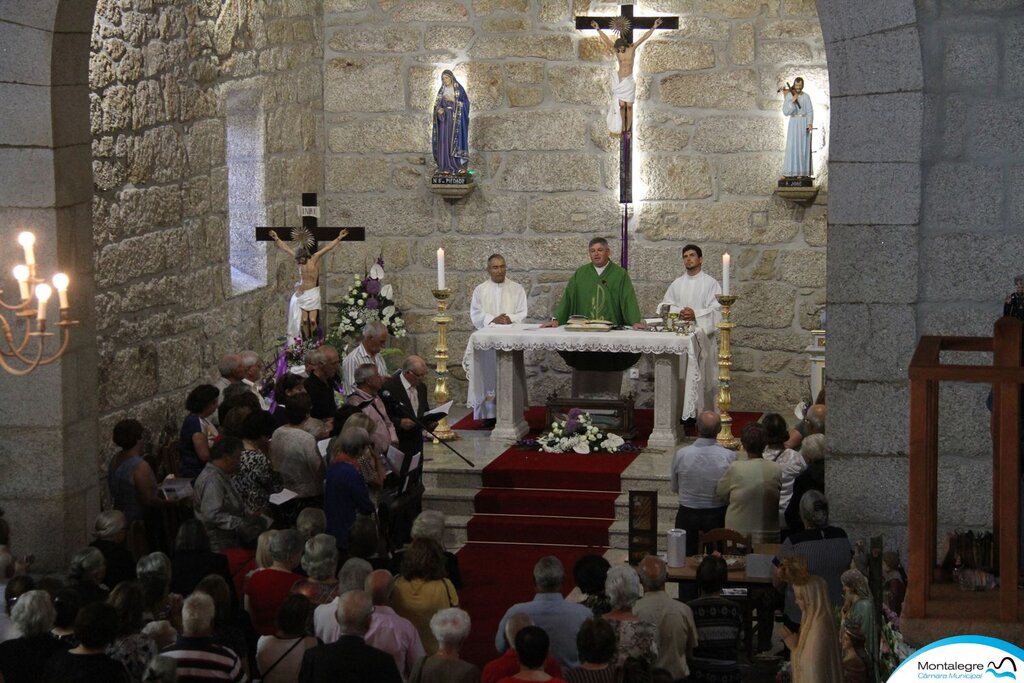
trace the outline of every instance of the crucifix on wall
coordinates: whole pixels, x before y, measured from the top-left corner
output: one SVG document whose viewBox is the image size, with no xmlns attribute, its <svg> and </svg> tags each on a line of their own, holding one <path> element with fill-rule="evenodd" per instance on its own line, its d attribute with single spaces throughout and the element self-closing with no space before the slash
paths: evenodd
<svg viewBox="0 0 1024 683">
<path fill-rule="evenodd" d="M 288 307 L 287 332 L 289 343 L 297 337 L 310 338 L 323 336 L 319 279 L 319 264 L 322 257 L 342 241 L 365 241 L 365 227 L 334 227 L 318 226 L 319 212 L 316 193 L 302 193 L 302 205 L 298 208 L 302 223 L 301 227 L 259 227 L 255 228 L 257 241 L 273 241 L 283 251 L 297 261 L 299 278 Z M 321 240 L 330 240 L 324 247 L 318 247 Z M 296 242 L 296 246 L 289 246 L 286 242 Z"/>
<path fill-rule="evenodd" d="M 650 37 L 656 29 L 679 29 L 679 18 L 674 16 L 656 17 L 634 17 L 632 4 L 620 5 L 620 15 L 615 17 L 601 17 L 579 16 L 575 18 L 576 29 L 597 29 L 603 43 L 614 55 L 618 63 L 617 69 L 613 76 L 612 100 L 608 112 L 608 126 L 610 134 L 620 137 L 620 202 L 623 206 L 622 241 L 621 265 L 628 268 L 628 204 L 632 203 L 632 151 L 634 107 L 636 85 L 633 73 L 636 48 Z M 602 27 L 609 28 L 620 36 L 614 42 L 603 32 Z M 634 44 L 632 32 L 636 29 L 648 29 Z"/>
</svg>

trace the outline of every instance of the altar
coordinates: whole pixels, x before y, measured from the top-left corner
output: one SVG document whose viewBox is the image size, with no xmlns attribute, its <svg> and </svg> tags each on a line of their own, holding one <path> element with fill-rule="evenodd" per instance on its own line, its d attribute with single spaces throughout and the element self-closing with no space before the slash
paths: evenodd
<svg viewBox="0 0 1024 683">
<path fill-rule="evenodd" d="M 473 354 L 472 368 L 480 366 L 479 353 L 488 350 L 496 351 L 497 365 L 496 425 L 491 433 L 491 439 L 516 441 L 529 431 L 523 414 L 528 406 L 524 354 L 528 350 L 583 351 L 650 354 L 653 358 L 655 382 L 654 427 L 647 444 L 650 449 L 674 451 L 680 438 L 680 418 L 694 417 L 705 408 L 702 400 L 705 379 L 701 375 L 705 354 L 714 352 L 706 335 L 702 330 L 684 336 L 670 333 L 634 330 L 615 330 L 608 332 L 567 331 L 564 327 L 542 328 L 535 324 L 516 324 L 487 327 L 474 332 L 468 342 Z M 483 395 L 483 378 L 471 371 L 469 381 L 479 384 L 477 395 Z"/>
</svg>

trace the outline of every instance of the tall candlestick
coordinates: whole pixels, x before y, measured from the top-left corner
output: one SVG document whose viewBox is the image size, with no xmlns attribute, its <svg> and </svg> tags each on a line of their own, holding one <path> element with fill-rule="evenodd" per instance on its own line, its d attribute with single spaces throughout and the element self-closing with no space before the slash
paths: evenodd
<svg viewBox="0 0 1024 683">
<path fill-rule="evenodd" d="M 46 305 L 52 293 L 51 287 L 47 283 L 42 283 L 37 285 L 35 290 L 38 301 L 37 320 L 41 322 L 46 320 Z"/>
<path fill-rule="evenodd" d="M 21 300 L 26 302 L 31 296 L 29 281 L 29 267 L 23 264 L 20 264 L 14 267 L 13 272 L 15 278 L 19 284 Z"/>
<path fill-rule="evenodd" d="M 35 239 L 34 235 L 30 232 L 25 231 L 19 234 L 18 241 L 24 248 L 26 263 L 29 267 L 35 265 L 34 247 Z"/>
<path fill-rule="evenodd" d="M 730 294 L 730 271 L 731 257 L 729 253 L 724 253 L 722 259 L 723 266 L 722 269 L 723 275 L 722 292 L 725 296 Z"/>
<path fill-rule="evenodd" d="M 443 247 L 437 250 L 437 288 L 441 290 L 445 289 L 445 255 Z"/>
<path fill-rule="evenodd" d="M 60 304 L 60 308 L 63 310 L 69 308 L 68 299 L 68 293 L 69 277 L 63 273 L 56 273 L 53 278 L 53 283 L 58 293 Z"/>
</svg>

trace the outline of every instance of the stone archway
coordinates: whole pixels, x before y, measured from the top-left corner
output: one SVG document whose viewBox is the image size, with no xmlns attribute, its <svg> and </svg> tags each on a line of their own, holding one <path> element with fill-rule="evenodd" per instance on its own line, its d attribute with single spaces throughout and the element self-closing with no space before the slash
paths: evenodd
<svg viewBox="0 0 1024 683">
<path fill-rule="evenodd" d="M 916 279 L 898 275 L 916 268 L 920 217 L 923 89 L 920 45 L 914 0 L 869 0 L 855 4 L 818 0 L 818 11 L 826 44 L 832 96 L 832 136 L 828 257 L 830 447 L 841 455 L 829 467 L 830 488 L 836 492 L 835 515 L 856 535 L 863 527 L 887 523 L 901 540 L 905 532 L 906 372 L 890 350 L 893 343 L 862 322 L 865 314 L 898 329 L 900 353 L 908 356 L 917 335 L 914 305 L 918 297 Z M 68 552 L 86 541 L 88 525 L 98 507 L 96 399 L 97 375 L 91 213 L 92 196 L 88 88 L 89 42 L 96 0 L 40 0 L 0 8 L 0 37 L 17 52 L 0 70 L 0 86 L 12 92 L 29 84 L 17 124 L 0 133 L 0 166 L 8 179 L 0 188 L 1 244 L 9 244 L 19 226 L 32 224 L 47 247 L 40 258 L 73 274 L 75 315 L 82 320 L 67 360 L 35 373 L 30 380 L 0 376 L 0 501 L 20 538 L 52 539 L 38 547 L 40 569 L 60 568 Z M 857 483 L 878 481 L 879 466 L 893 472 L 884 519 L 865 518 Z M 878 255 L 873 268 L 860 268 L 859 255 L 885 235 L 893 236 L 894 251 Z M 8 255 L 0 255 L 0 266 L 9 270 Z"/>
</svg>

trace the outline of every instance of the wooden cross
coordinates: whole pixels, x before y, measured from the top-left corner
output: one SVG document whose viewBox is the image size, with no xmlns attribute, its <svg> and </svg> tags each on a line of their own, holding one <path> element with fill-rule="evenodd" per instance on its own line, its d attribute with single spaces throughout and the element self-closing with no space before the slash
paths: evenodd
<svg viewBox="0 0 1024 683">
<path fill-rule="evenodd" d="M 623 205 L 622 244 L 621 266 L 628 269 L 628 209 L 626 205 L 632 203 L 632 141 L 636 118 L 634 110 L 633 124 L 628 132 L 624 130 L 621 138 L 620 161 L 620 197 L 619 202 Z M 637 29 L 652 29 L 657 18 L 661 20 L 660 29 L 679 29 L 679 16 L 647 17 L 634 17 L 632 4 L 622 4 L 620 8 L 620 16 L 614 18 L 618 24 L 624 19 L 628 27 L 620 33 L 622 37 L 633 43 L 633 31 Z M 612 17 L 576 16 L 574 26 L 578 29 L 591 29 L 591 22 L 596 21 L 602 29 L 610 29 Z"/>
<path fill-rule="evenodd" d="M 343 241 L 365 241 L 365 227 L 336 227 L 318 226 L 318 220 L 320 216 L 319 207 L 317 203 L 317 193 L 302 193 L 301 198 L 302 203 L 299 209 L 302 224 L 301 228 L 279 227 L 256 227 L 256 241 L 271 241 L 270 231 L 276 231 L 281 239 L 287 241 L 300 241 L 307 251 L 311 254 L 316 252 L 319 241 L 329 241 L 335 239 L 343 229 L 349 231 Z"/>
</svg>

